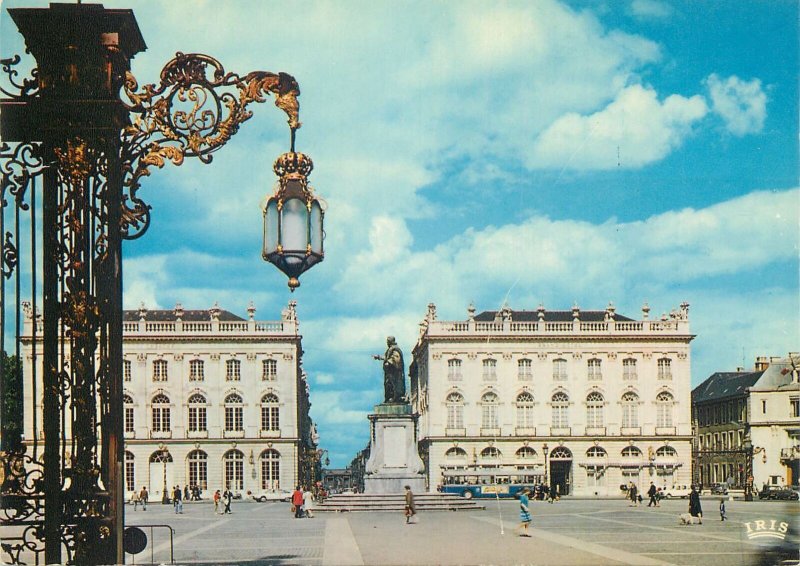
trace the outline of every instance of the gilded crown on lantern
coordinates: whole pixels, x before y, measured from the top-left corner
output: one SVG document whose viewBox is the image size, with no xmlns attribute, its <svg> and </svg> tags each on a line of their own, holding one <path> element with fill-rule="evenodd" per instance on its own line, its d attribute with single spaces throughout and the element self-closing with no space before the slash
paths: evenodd
<svg viewBox="0 0 800 566">
<path fill-rule="evenodd" d="M 294 176 L 307 177 L 313 169 L 313 163 L 310 157 L 302 153 L 296 152 L 287 152 L 278 157 L 275 162 L 273 168 L 275 172 L 279 177 Z"/>
</svg>

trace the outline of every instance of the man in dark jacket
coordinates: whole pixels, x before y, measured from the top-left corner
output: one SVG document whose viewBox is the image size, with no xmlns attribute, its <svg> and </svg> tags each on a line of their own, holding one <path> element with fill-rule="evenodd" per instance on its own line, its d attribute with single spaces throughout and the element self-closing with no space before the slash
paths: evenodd
<svg viewBox="0 0 800 566">
<path fill-rule="evenodd" d="M 650 499 L 647 507 L 654 506 L 659 507 L 658 499 L 656 498 L 657 490 L 653 482 L 650 482 L 650 486 L 647 493 Z"/>
</svg>

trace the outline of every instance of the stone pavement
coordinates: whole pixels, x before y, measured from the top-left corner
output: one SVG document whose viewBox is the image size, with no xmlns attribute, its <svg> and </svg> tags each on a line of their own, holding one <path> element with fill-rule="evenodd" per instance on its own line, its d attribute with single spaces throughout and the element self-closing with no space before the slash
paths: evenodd
<svg viewBox="0 0 800 566">
<path fill-rule="evenodd" d="M 767 566 L 798 558 L 800 507 L 797 502 L 728 502 L 729 521 L 721 522 L 716 511 L 718 499 L 703 500 L 706 517 L 703 525 L 680 526 L 677 518 L 688 506 L 685 500 L 664 501 L 660 508 L 630 507 L 621 500 L 563 500 L 555 504 L 532 503 L 533 525 L 530 538 L 519 538 L 512 532 L 517 523 L 517 501 L 487 501 L 486 511 L 421 513 L 417 524 L 407 525 L 401 513 L 319 513 L 312 519 L 294 519 L 287 503 L 234 502 L 232 515 L 215 515 L 210 504 L 185 504 L 183 515 L 175 515 L 170 506 L 150 505 L 147 512 L 126 510 L 127 525 L 167 523 L 175 529 L 175 561 L 179 564 L 311 565 L 316 566 L 383 565 L 490 565 L 606 565 Z M 169 542 L 163 531 L 154 530 L 154 544 L 136 557 L 127 556 L 127 563 L 150 564 L 151 549 L 156 563 L 169 562 Z M 784 521 L 788 525 L 785 541 L 776 538 Z M 771 535 L 748 539 L 748 532 Z"/>
</svg>

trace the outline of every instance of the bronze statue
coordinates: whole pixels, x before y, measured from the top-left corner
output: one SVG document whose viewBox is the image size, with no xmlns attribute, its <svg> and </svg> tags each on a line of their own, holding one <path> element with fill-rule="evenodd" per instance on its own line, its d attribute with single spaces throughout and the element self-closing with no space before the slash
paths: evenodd
<svg viewBox="0 0 800 566">
<path fill-rule="evenodd" d="M 384 377 L 385 403 L 402 403 L 406 402 L 405 395 L 405 381 L 403 355 L 393 336 L 387 337 L 387 349 L 383 356 L 377 355 L 372 356 L 375 360 L 383 360 Z"/>
</svg>

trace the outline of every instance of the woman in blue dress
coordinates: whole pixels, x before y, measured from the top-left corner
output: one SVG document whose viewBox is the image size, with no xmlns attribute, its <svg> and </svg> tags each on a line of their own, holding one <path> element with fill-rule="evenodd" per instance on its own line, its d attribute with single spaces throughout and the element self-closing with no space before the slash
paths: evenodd
<svg viewBox="0 0 800 566">
<path fill-rule="evenodd" d="M 531 516 L 529 510 L 529 498 L 528 496 L 530 492 L 528 488 L 523 488 L 520 492 L 520 524 L 517 531 L 521 537 L 528 537 L 532 536 L 528 532 L 528 527 L 531 522 Z"/>
</svg>

